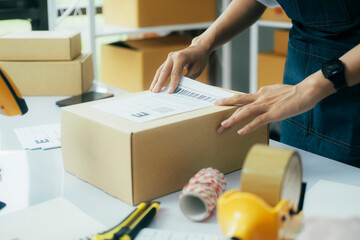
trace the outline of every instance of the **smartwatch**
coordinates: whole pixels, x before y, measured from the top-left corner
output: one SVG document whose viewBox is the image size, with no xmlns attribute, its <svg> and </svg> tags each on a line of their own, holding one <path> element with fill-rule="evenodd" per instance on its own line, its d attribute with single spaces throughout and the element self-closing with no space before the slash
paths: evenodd
<svg viewBox="0 0 360 240">
<path fill-rule="evenodd" d="M 325 78 L 329 80 L 333 83 L 335 89 L 338 91 L 347 87 L 348 86 L 345 79 L 345 67 L 343 63 L 338 59 L 333 59 L 331 60 L 326 62 L 322 64 L 321 70 Z"/>
</svg>

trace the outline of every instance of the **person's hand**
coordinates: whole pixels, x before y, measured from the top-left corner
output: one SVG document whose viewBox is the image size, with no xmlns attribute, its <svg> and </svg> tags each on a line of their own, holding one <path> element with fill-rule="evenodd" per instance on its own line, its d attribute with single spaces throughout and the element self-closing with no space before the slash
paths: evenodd
<svg viewBox="0 0 360 240">
<path fill-rule="evenodd" d="M 232 97 L 219 100 L 215 102 L 215 105 L 223 106 L 228 105 L 239 105 L 240 107 L 227 119 L 223 121 L 218 129 L 218 133 L 222 133 L 236 124 L 251 117 L 255 118 L 253 120 L 238 131 L 239 135 L 247 134 L 256 129 L 266 124 L 274 121 L 278 121 L 300 114 L 311 109 L 322 99 L 335 91 L 329 81 L 323 78 L 322 74 L 318 72 L 296 85 L 288 85 L 280 84 L 263 87 L 255 94 L 239 94 Z"/>
<path fill-rule="evenodd" d="M 155 92 L 159 92 L 162 88 L 169 77 L 171 78 L 169 86 L 168 93 L 173 93 L 180 81 L 180 78 L 185 70 L 185 76 L 194 79 L 200 75 L 204 69 L 207 63 L 210 53 L 207 47 L 201 44 L 196 43 L 196 37 L 192 43 L 189 47 L 179 51 L 169 53 L 169 54 L 165 62 L 160 66 L 156 72 L 155 76 L 150 87 L 150 91 Z"/>
<path fill-rule="evenodd" d="M 355 240 L 359 239 L 360 233 L 360 219 L 356 218 L 347 218 L 343 219 L 329 218 L 322 217 L 324 218 L 316 217 L 318 218 L 310 218 L 305 221 L 305 226 L 303 230 L 296 239 L 297 240 Z"/>
</svg>

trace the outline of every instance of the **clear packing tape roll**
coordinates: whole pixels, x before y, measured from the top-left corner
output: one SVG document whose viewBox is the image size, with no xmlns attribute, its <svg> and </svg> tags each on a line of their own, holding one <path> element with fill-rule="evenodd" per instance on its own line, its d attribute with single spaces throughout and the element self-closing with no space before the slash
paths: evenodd
<svg viewBox="0 0 360 240">
<path fill-rule="evenodd" d="M 301 226 L 301 214 L 297 214 L 299 204 L 301 196 L 302 180 L 302 168 L 300 156 L 297 152 L 290 150 L 275 148 L 264 145 L 257 144 L 251 148 L 245 160 L 242 171 L 241 177 L 240 190 L 230 190 L 219 197 L 217 208 L 218 220 L 221 228 L 225 236 L 235 239 L 250 240 L 265 240 L 292 239 L 296 234 Z"/>
<path fill-rule="evenodd" d="M 296 212 L 297 211 L 301 193 L 302 177 L 302 168 L 300 156 L 296 151 L 270 147 L 261 144 L 252 146 L 249 152 L 244 163 L 241 175 L 240 190 L 245 192 L 253 193 L 266 201 L 270 205 L 274 207 L 277 204 L 282 200 L 287 199 L 294 203 Z"/>
</svg>

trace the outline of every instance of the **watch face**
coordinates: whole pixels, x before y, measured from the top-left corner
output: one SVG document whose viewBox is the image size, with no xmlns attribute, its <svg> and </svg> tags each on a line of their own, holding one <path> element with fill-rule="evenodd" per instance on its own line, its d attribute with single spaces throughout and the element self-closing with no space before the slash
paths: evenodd
<svg viewBox="0 0 360 240">
<path fill-rule="evenodd" d="M 325 77 L 333 83 L 336 90 L 340 90 L 346 87 L 347 87 L 347 85 L 344 74 L 345 70 L 345 67 L 343 63 L 338 59 L 334 59 L 322 64 L 322 68 L 321 69 Z"/>
<path fill-rule="evenodd" d="M 335 60 L 330 61 L 323 64 L 323 68 L 322 69 L 325 77 L 328 78 L 332 76 L 337 75 L 339 73 L 344 71 L 344 68 L 342 63 L 339 64 L 339 60 L 335 59 Z"/>
</svg>

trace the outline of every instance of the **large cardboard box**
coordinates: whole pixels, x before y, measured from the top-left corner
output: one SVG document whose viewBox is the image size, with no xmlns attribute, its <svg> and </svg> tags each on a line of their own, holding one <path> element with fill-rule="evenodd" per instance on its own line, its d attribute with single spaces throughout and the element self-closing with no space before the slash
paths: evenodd
<svg viewBox="0 0 360 240">
<path fill-rule="evenodd" d="M 26 32 L 12 33 L 0 36 L 0 60 L 13 60 L 17 61 L 28 60 L 34 61 L 35 60 L 41 61 L 50 60 L 71 60 L 81 54 L 81 40 L 80 33 L 68 32 L 44 31 L 34 31 L 30 32 Z"/>
<path fill-rule="evenodd" d="M 286 56 L 287 55 L 287 51 L 289 36 L 289 31 L 287 30 L 275 30 L 274 33 L 274 53 L 277 54 Z"/>
<path fill-rule="evenodd" d="M 267 8 L 261 17 L 262 20 L 274 21 L 278 21 L 291 22 L 291 20 L 286 14 L 284 10 L 280 7 L 276 7 L 274 8 Z"/>
<path fill-rule="evenodd" d="M 148 90 L 157 70 L 166 59 L 170 52 L 179 50 L 189 46 L 192 39 L 190 36 L 168 36 L 168 37 L 128 41 L 124 42 L 118 42 L 102 46 L 101 59 L 101 81 L 107 84 L 127 91 L 134 92 Z M 207 68 L 196 80 L 204 83 L 208 83 L 208 77 Z"/>
<path fill-rule="evenodd" d="M 0 65 L 3 69 L 11 78 L 18 88 L 22 95 L 77 95 L 86 91 L 91 85 L 94 78 L 92 55 L 90 54 L 84 54 L 71 61 L 0 61 Z"/>
<path fill-rule="evenodd" d="M 285 64 L 286 60 L 286 56 L 273 53 L 274 52 L 268 52 L 264 53 L 259 53 L 258 56 L 258 88 L 268 85 L 278 84 L 282 83 Z"/>
<path fill-rule="evenodd" d="M 180 24 L 187 24 L 199 22 L 205 22 L 214 21 L 216 17 L 217 1 L 215 0 L 195 0 L 197 1 L 189 0 L 141 0 L 104 0 L 103 11 L 106 23 L 132 27 L 145 27 Z"/>
<path fill-rule="evenodd" d="M 256 143 L 268 144 L 268 127 L 264 126 L 246 136 L 239 136 L 236 132 L 245 122 L 239 124 L 223 134 L 218 134 L 216 131 L 222 121 L 231 115 L 238 107 L 227 107 L 213 106 L 143 123 L 136 123 L 96 109 L 92 106 L 106 102 L 118 100 L 113 98 L 89 103 L 80 104 L 62 108 L 61 119 L 62 151 L 65 170 L 85 181 L 126 202 L 135 205 L 141 202 L 159 197 L 181 189 L 196 172 L 205 167 L 213 167 L 224 173 L 228 173 L 241 168 L 245 157 L 250 147 Z M 135 94 L 145 94 L 143 92 L 121 96 L 126 98 Z"/>
</svg>

